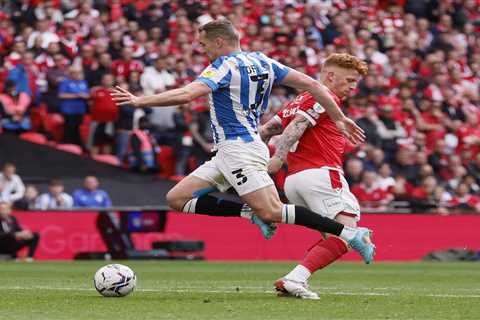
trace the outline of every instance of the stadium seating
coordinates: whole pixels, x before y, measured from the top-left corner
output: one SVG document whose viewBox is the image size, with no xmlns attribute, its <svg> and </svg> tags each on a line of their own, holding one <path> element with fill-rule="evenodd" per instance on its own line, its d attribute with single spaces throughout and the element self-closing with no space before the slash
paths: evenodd
<svg viewBox="0 0 480 320">
<path fill-rule="evenodd" d="M 59 144 L 55 147 L 59 150 L 66 151 L 64 152 L 68 152 L 79 155 L 83 154 L 82 149 L 80 146 L 73 144 Z"/>
<path fill-rule="evenodd" d="M 98 154 L 100 155 L 96 155 L 92 156 L 93 159 L 97 161 L 109 164 L 115 166 L 121 166 L 121 164 L 117 157 L 112 155 L 104 154 Z"/>
<path fill-rule="evenodd" d="M 20 135 L 20 138 L 27 141 L 33 142 L 39 144 L 46 144 L 48 143 L 48 139 L 42 134 L 35 132 L 25 132 Z"/>
</svg>

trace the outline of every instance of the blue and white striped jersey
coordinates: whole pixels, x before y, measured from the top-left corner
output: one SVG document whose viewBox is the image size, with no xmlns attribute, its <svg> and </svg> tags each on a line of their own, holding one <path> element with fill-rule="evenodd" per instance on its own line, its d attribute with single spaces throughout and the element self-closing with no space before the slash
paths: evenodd
<svg viewBox="0 0 480 320">
<path fill-rule="evenodd" d="M 258 137 L 258 127 L 261 116 L 267 108 L 272 86 L 282 81 L 289 72 L 289 68 L 259 52 L 245 52 L 241 51 L 232 53 L 227 56 L 222 56 L 218 58 L 202 72 L 196 81 L 201 81 L 211 88 L 212 92 L 209 96 L 211 123 L 215 144 L 223 141 L 239 138 L 246 142 L 252 141 Z"/>
</svg>

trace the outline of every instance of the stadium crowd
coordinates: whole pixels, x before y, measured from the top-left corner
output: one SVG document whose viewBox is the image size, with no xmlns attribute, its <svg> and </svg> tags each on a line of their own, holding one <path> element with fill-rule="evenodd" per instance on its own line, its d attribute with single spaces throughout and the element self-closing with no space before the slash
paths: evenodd
<svg viewBox="0 0 480 320">
<path fill-rule="evenodd" d="M 29 210 L 47 210 L 79 208 L 108 208 L 112 207 L 112 202 L 107 192 L 99 188 L 99 180 L 94 176 L 87 176 L 84 180 L 83 187 L 76 189 L 71 195 L 65 192 L 63 183 L 58 179 L 54 179 L 50 180 L 47 192 L 40 194 L 37 188 L 32 184 L 25 186 L 20 176 L 16 174 L 16 166 L 11 163 L 6 163 L 3 167 L 0 177 L 0 202 L 4 202 L 18 209 Z"/>
<path fill-rule="evenodd" d="M 208 63 L 194 39 L 196 27 L 209 20 L 224 17 L 232 21 L 241 33 L 243 49 L 263 52 L 291 67 L 316 77 L 325 58 L 332 52 L 348 52 L 368 61 L 369 73 L 361 82 L 356 93 L 343 104 L 347 113 L 366 130 L 367 143 L 349 151 L 344 170 L 353 192 L 365 208 L 384 209 L 393 201 L 404 201 L 417 210 L 432 210 L 444 213 L 455 210 L 479 211 L 480 205 L 480 0 L 415 0 L 237 1 L 145 1 L 113 0 L 93 1 L 29 0 L 23 1 L 0 1 L 0 114 L 3 133 L 21 134 L 26 131 L 39 131 L 58 143 L 78 144 L 87 154 L 115 153 L 121 163 L 140 171 L 157 171 L 163 164 L 155 161 L 166 145 L 173 149 L 176 158 L 174 174 L 184 175 L 211 156 L 212 141 L 207 103 L 203 98 L 190 105 L 142 110 L 115 106 L 109 95 L 109 88 L 116 84 L 137 94 L 154 94 L 192 81 Z M 269 108 L 262 121 L 267 121 L 297 94 L 286 87 L 276 87 L 272 92 Z M 52 181 L 51 189 L 61 189 L 56 181 Z"/>
</svg>

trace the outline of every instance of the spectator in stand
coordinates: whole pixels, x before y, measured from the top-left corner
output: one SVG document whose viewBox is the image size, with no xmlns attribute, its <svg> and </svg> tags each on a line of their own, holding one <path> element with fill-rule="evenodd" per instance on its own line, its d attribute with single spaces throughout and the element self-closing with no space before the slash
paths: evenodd
<svg viewBox="0 0 480 320">
<path fill-rule="evenodd" d="M 129 141 L 129 145 L 127 157 L 128 161 L 128 167 L 133 170 L 138 171 L 143 173 L 148 172 L 158 172 L 159 168 L 157 162 L 157 153 L 159 152 L 159 148 L 154 138 L 149 131 L 150 124 L 147 117 L 143 116 L 139 121 L 139 125 L 138 129 L 134 129 L 130 134 Z"/>
<path fill-rule="evenodd" d="M 0 200 L 12 203 L 20 199 L 24 196 L 25 191 L 25 187 L 20 177 L 16 173 L 16 168 L 14 164 L 10 163 L 6 163 L 3 167 L 3 169 L 0 175 Z"/>
<path fill-rule="evenodd" d="M 449 157 L 448 153 L 446 149 L 446 144 L 444 139 L 439 139 L 435 141 L 433 152 L 428 156 L 428 161 L 431 166 L 432 166 L 433 170 L 437 175 L 447 166 L 448 162 L 448 157 Z"/>
<path fill-rule="evenodd" d="M 457 135 L 459 142 L 457 149 L 457 152 L 463 152 L 467 153 L 469 159 L 473 159 L 475 155 L 480 152 L 480 126 L 479 115 L 478 111 L 474 109 L 470 113 L 466 113 L 466 123 L 463 124 L 458 128 Z"/>
<path fill-rule="evenodd" d="M 480 153 L 478 153 L 473 160 L 473 161 L 468 164 L 468 171 L 476 180 L 477 184 L 480 184 Z"/>
<path fill-rule="evenodd" d="M 164 91 L 173 88 L 175 85 L 175 77 L 168 71 L 166 61 L 166 57 L 160 56 L 156 60 L 153 66 L 146 67 L 144 72 L 141 77 L 141 85 L 144 91 L 144 95 L 150 95 L 163 92 Z"/>
<path fill-rule="evenodd" d="M 34 185 L 27 185 L 25 191 L 23 198 L 20 199 L 14 202 L 14 208 L 21 210 L 30 210 L 35 208 L 36 201 L 39 194 L 38 190 L 37 189 Z"/>
<path fill-rule="evenodd" d="M 60 82 L 58 89 L 58 94 L 60 101 L 60 110 L 63 115 L 65 120 L 64 129 L 64 142 L 76 144 L 83 147 L 83 145 L 79 129 L 84 117 L 88 110 L 88 106 L 87 102 L 90 97 L 90 91 L 87 83 L 83 78 L 83 72 L 78 66 L 70 66 L 67 79 Z"/>
<path fill-rule="evenodd" d="M 410 199 L 410 204 L 413 209 L 419 211 L 428 211 L 437 208 L 438 204 L 436 201 L 436 189 L 439 187 L 437 179 L 433 176 L 426 176 L 421 182 L 419 186 L 414 188 L 411 192 Z"/>
<path fill-rule="evenodd" d="M 106 208 L 113 207 L 109 196 L 107 192 L 101 189 L 98 189 L 99 185 L 98 179 L 94 176 L 87 176 L 84 181 L 84 187 L 75 191 L 73 194 L 74 203 L 74 207 L 81 208 Z"/>
<path fill-rule="evenodd" d="M 36 25 L 35 31 L 31 33 L 27 41 L 27 46 L 29 49 L 33 48 L 37 38 L 40 39 L 41 48 L 46 49 L 50 43 L 55 42 L 59 42 L 60 40 L 57 34 L 50 30 L 50 21 L 46 19 L 38 19 Z"/>
<path fill-rule="evenodd" d="M 377 127 L 378 121 L 378 116 L 376 112 L 375 107 L 369 105 L 366 109 L 365 115 L 357 120 L 358 125 L 365 131 L 366 138 L 366 142 L 371 145 L 381 147 L 381 138 L 379 135 Z"/>
<path fill-rule="evenodd" d="M 411 198 L 411 193 L 413 190 L 413 186 L 407 181 L 405 177 L 400 174 L 399 174 L 394 177 L 395 181 L 395 184 L 391 190 L 393 194 L 396 201 L 409 201 Z"/>
<path fill-rule="evenodd" d="M 28 246 L 28 252 L 27 261 L 32 261 L 40 238 L 38 233 L 35 233 L 27 229 L 22 228 L 15 217 L 11 213 L 11 205 L 7 202 L 0 200 L 0 253 L 9 255 L 12 258 L 17 258 L 17 252 L 24 247 Z"/>
<path fill-rule="evenodd" d="M 140 111 L 142 115 L 138 117 L 146 116 L 144 111 L 136 109 L 129 106 L 118 106 L 118 116 L 115 125 L 116 132 L 115 143 L 116 150 L 115 151 L 116 155 L 121 163 L 127 162 L 127 156 L 129 140 L 130 134 L 133 129 L 139 126 L 134 126 L 134 122 L 139 122 L 134 120 Z M 129 90 L 129 85 L 125 82 L 117 84 L 121 87 Z"/>
<path fill-rule="evenodd" d="M 84 77 L 87 81 L 90 87 L 92 85 L 88 82 L 89 78 L 86 77 L 98 66 L 97 59 L 95 55 L 94 47 L 89 44 L 83 44 L 80 48 L 80 55 L 76 57 L 73 61 L 72 65 L 77 67 L 83 70 Z"/>
<path fill-rule="evenodd" d="M 34 56 L 32 52 L 26 51 L 22 56 L 21 60 L 8 72 L 7 79 L 14 81 L 16 85 L 16 90 L 18 93 L 23 92 L 30 96 L 31 100 L 35 102 L 36 96 L 36 81 L 38 74 L 38 68 L 34 64 Z"/>
<path fill-rule="evenodd" d="M 464 179 L 467 174 L 467 170 L 462 166 L 456 166 L 452 168 L 452 177 L 448 180 L 446 185 L 446 189 L 451 192 L 457 189 L 457 188 L 460 183 L 464 183 Z"/>
<path fill-rule="evenodd" d="M 377 148 L 366 145 L 365 149 L 366 153 L 366 157 L 363 161 L 363 166 L 365 171 L 378 171 L 381 165 L 385 163 L 385 156 L 383 151 L 381 148 Z"/>
<path fill-rule="evenodd" d="M 101 81 L 101 86 L 92 88 L 91 94 L 91 106 L 90 110 L 91 118 L 89 144 L 91 155 L 102 154 L 111 154 L 114 140 L 114 123 L 117 119 L 118 113 L 118 109 L 116 105 L 113 101 L 110 95 L 110 91 L 114 84 L 114 79 L 113 75 L 107 73 L 102 76 Z"/>
<path fill-rule="evenodd" d="M 418 173 L 418 167 L 416 164 L 415 157 L 416 147 L 412 145 L 407 145 L 399 148 L 395 156 L 395 158 L 392 164 L 392 169 L 395 175 L 401 175 L 407 179 L 411 183 L 415 183 Z"/>
<path fill-rule="evenodd" d="M 392 172 L 390 167 L 388 163 L 385 163 L 381 164 L 378 170 L 377 186 L 381 189 L 384 190 L 388 190 L 386 191 L 392 192 L 393 189 L 396 183 L 395 179 L 392 176 Z"/>
<path fill-rule="evenodd" d="M 51 0 L 47 0 L 43 3 L 39 3 L 37 7 L 35 8 L 34 12 L 37 19 L 38 20 L 43 20 L 52 21 L 58 24 L 64 23 L 63 22 L 63 15 L 60 9 L 59 9 L 55 7 L 55 3 L 56 1 Z"/>
<path fill-rule="evenodd" d="M 201 165 L 205 162 L 209 160 L 213 155 L 213 135 L 212 131 L 210 127 L 210 113 L 208 109 L 203 102 L 202 104 L 193 107 L 193 112 L 191 121 L 189 129 L 192 135 L 193 140 L 193 144 L 192 153 L 194 157 L 196 162 L 195 166 L 197 167 Z"/>
<path fill-rule="evenodd" d="M 167 60 L 165 56 L 160 56 L 155 61 L 155 66 L 147 67 L 142 75 L 140 81 L 144 94 L 149 95 L 159 93 L 172 88 L 176 85 L 176 80 L 172 73 L 169 72 L 167 68 Z M 160 144 L 172 144 L 171 140 L 176 138 L 172 131 L 175 126 L 174 119 L 174 115 L 176 111 L 176 107 L 172 106 L 173 107 L 152 108 L 149 118 L 154 128 L 155 135 Z"/>
<path fill-rule="evenodd" d="M 475 177 L 471 175 L 466 175 L 463 180 L 463 183 L 467 184 L 470 193 L 478 195 L 480 194 L 480 186 L 476 181 Z"/>
<path fill-rule="evenodd" d="M 467 184 L 462 182 L 463 183 L 459 183 L 455 190 L 455 194 L 451 200 L 450 200 L 449 204 L 451 211 L 470 212 L 480 212 L 480 198 L 477 196 L 469 193 L 469 189 Z"/>
<path fill-rule="evenodd" d="M 380 210 L 384 210 L 387 206 L 394 198 L 390 191 L 383 189 L 378 186 L 377 178 L 377 174 L 372 171 L 364 171 L 362 177 L 362 179 L 360 183 L 353 186 L 351 192 L 356 196 L 363 208 L 374 208 Z"/>
<path fill-rule="evenodd" d="M 66 66 L 68 62 L 64 55 L 58 53 L 53 56 L 53 60 L 54 64 L 52 67 L 49 67 L 46 73 L 47 85 L 47 90 L 42 96 L 42 100 L 47 104 L 48 112 L 55 113 L 60 111 L 59 105 L 60 101 L 58 97 L 58 87 L 61 82 L 67 78 L 67 73 Z"/>
<path fill-rule="evenodd" d="M 381 107 L 381 113 L 379 117 L 379 121 L 377 123 L 377 132 L 381 139 L 382 143 L 382 147 L 386 153 L 387 159 L 392 159 L 397 149 L 397 140 L 406 137 L 406 133 L 404 129 L 393 117 L 393 107 L 387 104 Z"/>
<path fill-rule="evenodd" d="M 81 42 L 81 37 L 77 33 L 77 26 L 75 22 L 71 21 L 65 21 L 60 32 L 60 42 L 63 50 L 69 59 L 74 59 L 78 53 L 78 47 L 80 40 Z"/>
<path fill-rule="evenodd" d="M 345 161 L 345 176 L 347 181 L 349 185 L 354 185 L 360 183 L 362 178 L 362 173 L 364 169 L 363 164 L 363 162 L 359 159 L 355 158 L 351 158 Z"/>
<path fill-rule="evenodd" d="M 55 179 L 50 181 L 47 193 L 41 194 L 37 199 L 35 205 L 35 209 L 41 210 L 58 209 L 68 209 L 73 207 L 73 198 L 68 194 L 64 192 L 64 188 L 63 183 L 59 180 Z"/>
<path fill-rule="evenodd" d="M 141 62 L 137 60 L 132 58 L 133 51 L 131 47 L 123 47 L 121 55 L 122 55 L 121 59 L 115 60 L 112 63 L 112 71 L 115 76 L 123 76 L 124 79 L 128 79 L 131 71 L 137 71 L 141 73 L 143 72 L 143 66 Z"/>
<path fill-rule="evenodd" d="M 97 86 L 101 85 L 101 80 L 105 74 L 111 74 L 111 68 L 112 60 L 110 54 L 107 52 L 103 52 L 99 54 L 98 62 L 94 64 L 91 68 L 85 70 L 85 78 L 90 86 Z"/>
<path fill-rule="evenodd" d="M 1 126 L 5 132 L 19 134 L 23 132 L 28 131 L 31 127 L 30 119 L 26 113 L 31 101 L 30 96 L 24 92 L 17 92 L 15 83 L 11 80 L 6 80 L 4 87 L 4 93 L 0 93 L 0 120 Z"/>
<path fill-rule="evenodd" d="M 188 131 L 192 117 L 190 108 L 190 104 L 185 104 L 177 108 L 173 116 L 174 121 L 175 125 L 175 137 L 174 148 L 176 156 L 175 167 L 175 175 L 180 176 L 184 176 L 190 172 L 189 163 L 189 157 L 191 156 L 193 143 L 193 139 L 189 130 Z"/>
</svg>

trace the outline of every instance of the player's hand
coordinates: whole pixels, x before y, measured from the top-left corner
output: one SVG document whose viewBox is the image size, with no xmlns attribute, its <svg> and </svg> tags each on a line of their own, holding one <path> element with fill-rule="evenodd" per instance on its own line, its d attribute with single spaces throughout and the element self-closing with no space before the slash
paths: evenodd
<svg viewBox="0 0 480 320">
<path fill-rule="evenodd" d="M 337 127 L 347 139 L 349 139 L 352 144 L 357 145 L 362 143 L 365 141 L 365 137 L 364 130 L 360 127 L 352 120 L 347 117 L 346 117 L 342 120 L 340 120 L 335 123 Z"/>
<path fill-rule="evenodd" d="M 270 174 L 274 174 L 278 172 L 282 166 L 283 165 L 283 161 L 277 157 L 273 156 L 269 161 L 267 167 L 267 172 Z"/>
<path fill-rule="evenodd" d="M 135 107 L 139 107 L 139 98 L 128 91 L 118 86 L 117 86 L 111 90 L 111 96 L 115 102 L 119 105 L 131 105 Z"/>
</svg>

